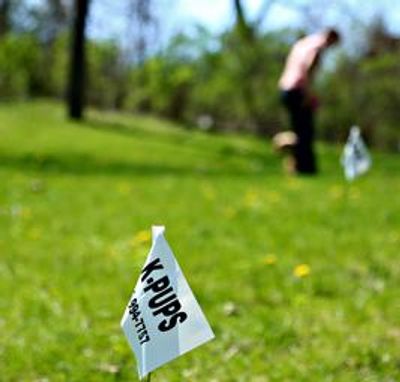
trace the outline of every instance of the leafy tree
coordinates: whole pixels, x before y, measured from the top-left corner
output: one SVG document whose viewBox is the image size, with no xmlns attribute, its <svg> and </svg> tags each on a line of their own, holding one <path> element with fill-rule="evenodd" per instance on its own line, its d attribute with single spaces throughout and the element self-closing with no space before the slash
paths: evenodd
<svg viewBox="0 0 400 382">
<path fill-rule="evenodd" d="M 400 90 L 395 84 L 400 75 L 400 64 L 398 59 L 400 52 L 400 39 L 389 34 L 379 19 L 374 23 L 372 23 L 367 32 L 367 43 L 364 50 L 357 56 L 345 54 L 339 59 L 335 71 L 326 75 L 321 84 L 321 94 L 324 94 L 324 101 L 328 107 L 323 107 L 321 115 L 321 134 L 326 139 L 343 141 L 347 136 L 349 127 L 354 124 L 360 125 L 369 142 L 383 148 L 398 149 L 398 121 L 400 117 L 400 112 L 398 106 L 400 102 Z"/>
<path fill-rule="evenodd" d="M 8 34 L 0 40 L 0 97 L 9 99 L 22 98 L 26 98 L 31 94 L 35 87 L 35 83 L 37 80 L 37 75 L 40 71 L 40 48 L 38 42 L 32 36 L 22 35 Z"/>
</svg>

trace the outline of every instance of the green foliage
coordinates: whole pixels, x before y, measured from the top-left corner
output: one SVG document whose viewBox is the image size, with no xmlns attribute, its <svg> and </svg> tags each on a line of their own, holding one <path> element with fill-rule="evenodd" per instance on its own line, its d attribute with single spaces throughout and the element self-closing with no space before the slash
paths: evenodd
<svg viewBox="0 0 400 382">
<path fill-rule="evenodd" d="M 41 43 L 34 35 L 26 34 L 10 34 L 0 40 L 0 97 L 5 99 L 16 98 L 25 98 L 31 96 L 47 96 L 60 98 L 65 95 L 69 68 L 69 55 L 70 47 L 68 34 L 60 34 L 50 43 Z M 87 58 L 88 64 L 88 81 L 87 97 L 90 104 L 103 108 L 121 107 L 126 92 L 128 75 L 127 67 L 124 63 L 121 51 L 116 43 L 109 41 L 101 41 L 97 42 L 89 42 Z"/>
<path fill-rule="evenodd" d="M 397 52 L 392 52 L 369 58 L 352 60 L 344 57 L 339 64 L 336 71 L 326 76 L 320 91 L 327 106 L 322 109 L 321 122 L 321 132 L 327 138 L 343 140 L 348 132 L 348 127 L 354 124 L 359 124 L 370 142 L 382 148 L 398 149 L 398 122 L 400 118 L 400 111 L 398 107 L 400 100 L 400 89 L 395 84 L 395 80 L 400 74 L 400 65 Z"/>
<path fill-rule="evenodd" d="M 53 43 L 50 50 L 47 53 L 47 60 L 51 62 L 46 80 L 42 81 L 47 84 L 47 89 L 46 96 L 54 96 L 58 98 L 63 98 L 66 92 L 68 67 L 69 63 L 69 39 L 67 34 L 60 34 Z"/>
<path fill-rule="evenodd" d="M 121 107 L 122 98 L 124 97 L 126 85 L 126 69 L 122 61 L 122 56 L 117 44 L 112 41 L 97 42 L 91 41 L 88 45 L 88 78 L 87 99 L 90 104 L 95 105 L 101 108 L 110 108 Z"/>
<path fill-rule="evenodd" d="M 176 120 L 187 120 L 193 90 L 198 86 L 196 61 L 203 53 L 204 46 L 209 42 L 209 36 L 205 31 L 200 29 L 198 34 L 194 39 L 181 34 L 172 39 L 170 44 L 165 51 L 150 58 L 143 64 L 133 69 L 131 73 L 130 90 L 130 94 L 127 101 L 128 108 L 134 110 L 152 112 Z"/>
<path fill-rule="evenodd" d="M 24 98 L 30 95 L 37 82 L 38 74 L 40 66 L 40 60 L 39 45 L 33 36 L 25 35 L 18 35 L 8 34 L 0 39 L 0 98 Z"/>
<path fill-rule="evenodd" d="M 390 35 L 386 30 L 382 20 L 378 19 L 375 23 L 371 24 L 367 31 L 368 37 L 366 49 L 355 56 L 351 57 L 343 55 L 336 66 L 336 71 L 325 76 L 325 81 L 320 92 L 325 95 L 325 100 L 331 107 L 324 108 L 321 126 L 326 137 L 344 137 L 347 132 L 348 125 L 356 124 L 360 125 L 371 144 L 383 148 L 398 150 L 399 146 L 398 122 L 400 117 L 400 110 L 398 106 L 400 102 L 400 90 L 395 81 L 400 77 L 400 64 L 398 59 L 400 52 L 400 39 Z"/>
<path fill-rule="evenodd" d="M 254 31 L 251 37 L 245 39 L 236 27 L 219 36 L 213 36 L 207 30 L 199 27 L 187 35 L 179 34 L 173 38 L 165 49 L 148 57 L 144 61 L 136 62 L 114 41 L 89 41 L 87 54 L 88 74 L 86 94 L 89 105 L 105 109 L 124 109 L 129 111 L 150 113 L 182 122 L 187 126 L 198 126 L 205 129 L 239 131 L 248 131 L 262 135 L 273 135 L 276 131 L 289 128 L 284 111 L 280 104 L 277 83 L 290 47 L 297 37 L 297 31 L 284 30 L 279 32 L 258 33 Z M 350 56 L 343 51 L 332 70 L 323 72 L 315 90 L 322 103 L 317 124 L 320 136 L 327 141 L 343 142 L 346 138 L 351 125 L 359 124 L 370 145 L 395 150 L 399 147 L 398 131 L 400 91 L 394 80 L 400 76 L 399 51 L 399 41 L 378 28 L 370 38 L 371 50 L 357 56 Z M 0 97 L 4 99 L 43 96 L 61 98 L 65 95 L 70 51 L 68 35 L 60 32 L 52 41 L 44 43 L 34 34 L 9 34 L 0 41 Z"/>
<path fill-rule="evenodd" d="M 287 48 L 281 41 L 281 35 L 268 35 L 246 45 L 235 32 L 228 32 L 218 40 L 200 28 L 193 37 L 178 35 L 172 41 L 166 52 L 148 60 L 143 66 L 136 69 L 132 78 L 132 91 L 133 95 L 128 103 L 133 108 L 155 112 L 165 116 L 195 124 L 198 118 L 203 115 L 209 115 L 214 122 L 214 127 L 218 129 L 245 130 L 268 132 L 275 131 L 280 122 L 279 112 L 271 112 L 278 110 L 278 98 L 276 84 Z"/>
<path fill-rule="evenodd" d="M 400 89 L 396 84 L 395 79 L 400 77 L 400 71 L 399 52 L 387 53 L 361 63 L 360 70 L 363 83 L 365 102 L 365 113 L 362 113 L 362 124 L 371 129 L 371 141 L 382 147 L 387 147 L 397 149 L 399 142 L 399 129 L 398 125 L 400 118 Z M 373 100 L 372 105 L 369 100 Z"/>
<path fill-rule="evenodd" d="M 339 150 L 333 147 L 319 146 L 323 172 L 318 178 L 292 178 L 281 175 L 279 158 L 272 153 L 270 146 L 251 137 L 209 135 L 177 128 L 155 119 L 111 113 L 90 112 L 87 121 L 77 124 L 66 122 L 62 105 L 39 102 L 28 104 L 0 105 L 0 289 L 3 297 L 0 302 L 0 359 L 1 379 L 5 381 L 137 381 L 134 359 L 118 324 L 150 246 L 140 233 L 154 224 L 165 224 L 167 237 L 190 284 L 216 333 L 215 340 L 155 371 L 153 381 L 220 381 L 379 382 L 400 380 L 399 316 L 400 240 L 400 199 L 386 196 L 400 192 L 399 161 L 395 155 L 373 153 L 374 166 L 370 173 L 351 184 L 346 184 L 338 164 Z"/>
<path fill-rule="evenodd" d="M 129 95 L 126 104 L 129 109 L 134 110 L 152 112 L 173 119 L 182 120 L 186 106 L 187 94 L 193 83 L 193 69 L 191 65 L 180 61 L 172 57 L 157 56 L 149 59 L 142 67 L 132 70 L 130 77 L 130 84 Z"/>
</svg>

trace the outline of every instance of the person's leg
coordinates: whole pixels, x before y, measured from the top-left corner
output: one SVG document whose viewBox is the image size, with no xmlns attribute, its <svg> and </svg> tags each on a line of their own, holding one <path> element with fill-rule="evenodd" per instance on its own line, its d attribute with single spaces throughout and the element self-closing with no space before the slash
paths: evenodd
<svg viewBox="0 0 400 382">
<path fill-rule="evenodd" d="M 313 148 L 314 132 L 314 119 L 312 107 L 306 103 L 305 94 L 300 90 L 293 90 L 282 93 L 282 100 L 289 113 L 291 126 L 297 137 L 297 142 L 294 148 L 295 168 L 298 173 L 313 174 L 317 172 L 316 160 Z"/>
<path fill-rule="evenodd" d="M 294 129 L 298 138 L 297 144 L 295 148 L 296 170 L 300 173 L 309 174 L 313 174 L 317 173 L 316 159 L 313 146 L 314 140 L 314 117 L 312 108 L 304 104 L 296 111 L 294 121 L 295 119 Z"/>
<path fill-rule="evenodd" d="M 290 174 L 294 174 L 297 172 L 296 167 L 296 161 L 295 157 L 294 148 L 296 144 L 297 138 L 293 128 L 294 124 L 296 104 L 296 95 L 291 91 L 281 91 L 280 97 L 282 105 L 283 105 L 287 112 L 288 117 L 292 132 L 284 132 L 277 134 L 274 138 L 275 142 L 274 143 L 275 145 L 283 155 L 283 168 L 284 172 Z M 283 135 L 285 139 L 282 139 Z"/>
<path fill-rule="evenodd" d="M 297 173 L 306 173 L 311 174 L 316 172 L 316 167 L 315 156 L 313 150 L 314 127 L 313 122 L 313 110 L 306 104 L 305 95 L 301 90 L 293 90 L 282 92 L 282 101 L 289 114 L 291 127 L 297 137 L 297 142 L 293 150 L 293 154 L 295 162 L 295 168 Z"/>
</svg>

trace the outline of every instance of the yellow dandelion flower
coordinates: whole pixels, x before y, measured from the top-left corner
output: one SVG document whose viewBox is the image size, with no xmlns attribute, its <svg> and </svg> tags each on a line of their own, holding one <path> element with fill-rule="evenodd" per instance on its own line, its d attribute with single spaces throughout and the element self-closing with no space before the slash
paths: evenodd
<svg viewBox="0 0 400 382">
<path fill-rule="evenodd" d="M 40 228 L 38 227 L 34 227 L 28 232 L 28 236 L 31 240 L 35 241 L 40 239 L 42 235 L 42 232 Z"/>
<path fill-rule="evenodd" d="M 140 245 L 149 242 L 151 239 L 151 234 L 149 230 L 143 230 L 136 233 L 131 241 L 131 244 L 135 246 L 136 245 Z"/>
<path fill-rule="evenodd" d="M 389 240 L 391 243 L 395 243 L 399 241 L 400 241 L 400 234 L 396 232 L 391 232 L 389 236 Z"/>
<path fill-rule="evenodd" d="M 311 271 L 310 267 L 306 264 L 301 264 L 297 266 L 296 266 L 293 272 L 294 276 L 295 276 L 298 278 L 303 278 L 309 276 L 309 275 Z"/>
<path fill-rule="evenodd" d="M 202 193 L 206 199 L 211 200 L 215 200 L 216 196 L 215 194 L 215 190 L 213 188 L 210 184 L 203 184 L 201 189 Z"/>
<path fill-rule="evenodd" d="M 352 188 L 350 191 L 350 199 L 352 200 L 356 200 L 360 199 L 361 195 L 361 194 L 360 190 L 356 188 Z"/>
<path fill-rule="evenodd" d="M 245 206 L 250 207 L 256 207 L 259 203 L 259 196 L 257 192 L 253 190 L 250 190 L 245 193 L 243 201 Z"/>
<path fill-rule="evenodd" d="M 132 190 L 131 185 L 129 183 L 125 182 L 122 182 L 117 185 L 117 190 L 120 194 L 125 195 L 129 194 Z"/>
<path fill-rule="evenodd" d="M 32 212 L 30 208 L 28 206 L 27 208 L 23 208 L 21 212 L 21 216 L 25 219 L 30 219 L 32 215 Z"/>
<path fill-rule="evenodd" d="M 301 188 L 301 184 L 300 183 L 297 179 L 289 178 L 287 184 L 288 189 L 293 190 L 295 191 L 300 189 Z"/>
<path fill-rule="evenodd" d="M 335 200 L 337 200 L 343 197 L 344 195 L 344 191 L 343 187 L 339 186 L 340 185 L 335 185 L 334 187 L 333 185 L 329 191 L 330 197 Z"/>
<path fill-rule="evenodd" d="M 276 263 L 277 259 L 277 258 L 274 254 L 270 254 L 268 255 L 263 259 L 263 263 L 267 265 L 274 265 Z"/>
<path fill-rule="evenodd" d="M 276 191 L 268 191 L 266 194 L 266 195 L 268 202 L 273 203 L 279 203 L 281 200 L 282 199 L 280 194 Z"/>
<path fill-rule="evenodd" d="M 224 216 L 228 219 L 232 219 L 237 215 L 237 211 L 232 207 L 228 207 L 226 208 L 225 208 L 223 212 Z"/>
<path fill-rule="evenodd" d="M 112 246 L 108 249 L 107 254 L 110 257 L 116 257 L 118 254 L 118 252 L 116 248 Z"/>
</svg>

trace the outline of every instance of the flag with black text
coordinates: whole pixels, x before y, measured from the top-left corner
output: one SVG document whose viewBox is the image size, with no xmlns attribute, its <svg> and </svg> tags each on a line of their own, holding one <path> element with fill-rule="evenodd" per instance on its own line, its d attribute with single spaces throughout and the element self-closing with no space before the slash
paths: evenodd
<svg viewBox="0 0 400 382">
<path fill-rule="evenodd" d="M 141 379 L 156 368 L 193 349 L 214 338 L 214 335 L 173 254 L 164 236 L 164 226 L 154 226 L 152 230 L 153 238 L 152 246 L 133 293 L 126 308 L 121 322 L 121 326 L 136 357 L 139 375 Z"/>
</svg>

